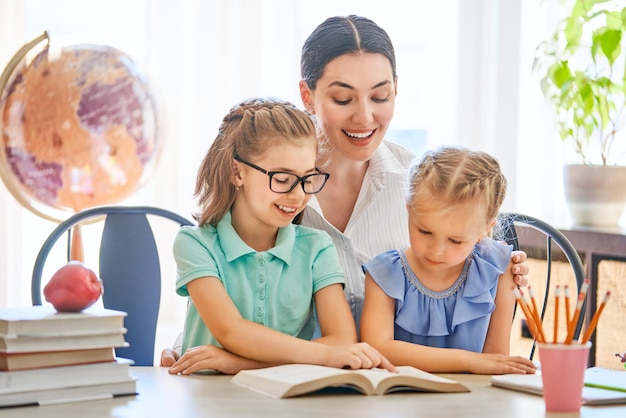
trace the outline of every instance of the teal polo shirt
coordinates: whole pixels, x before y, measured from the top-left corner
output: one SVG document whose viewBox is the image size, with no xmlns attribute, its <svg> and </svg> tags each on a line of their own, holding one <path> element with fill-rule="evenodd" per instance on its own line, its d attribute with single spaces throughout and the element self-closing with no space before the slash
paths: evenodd
<svg viewBox="0 0 626 418">
<path fill-rule="evenodd" d="M 292 224 L 279 229 L 275 246 L 268 251 L 258 252 L 243 242 L 232 225 L 229 211 L 216 226 L 187 226 L 180 229 L 174 241 L 174 255 L 177 266 L 176 292 L 182 296 L 189 296 L 187 284 L 197 278 L 209 276 L 220 280 L 242 317 L 292 336 L 310 340 L 315 329 L 314 304 L 313 294 L 328 285 L 339 283 L 344 284 L 344 276 L 335 247 L 327 233 L 319 230 Z M 184 331 L 182 350 L 196 346 L 209 344 L 220 346 L 204 323 L 191 299 L 189 297 Z"/>
</svg>

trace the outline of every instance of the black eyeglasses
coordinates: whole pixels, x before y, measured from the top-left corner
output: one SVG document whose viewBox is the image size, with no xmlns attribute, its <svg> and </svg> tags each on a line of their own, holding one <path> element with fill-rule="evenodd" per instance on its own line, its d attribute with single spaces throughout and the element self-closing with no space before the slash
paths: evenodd
<svg viewBox="0 0 626 418">
<path fill-rule="evenodd" d="M 315 194 L 322 190 L 330 175 L 329 173 L 324 173 L 317 169 L 315 169 L 319 172 L 301 177 L 289 172 L 273 171 L 268 171 L 235 155 L 234 159 L 244 164 L 269 176 L 269 187 L 272 192 L 285 194 L 290 192 L 296 187 L 298 183 L 301 183 L 303 191 L 307 194 Z"/>
</svg>

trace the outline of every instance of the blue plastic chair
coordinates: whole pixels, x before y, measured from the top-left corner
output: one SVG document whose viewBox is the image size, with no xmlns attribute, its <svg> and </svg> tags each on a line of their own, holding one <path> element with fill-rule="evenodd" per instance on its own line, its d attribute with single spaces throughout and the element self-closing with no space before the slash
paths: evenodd
<svg viewBox="0 0 626 418">
<path fill-rule="evenodd" d="M 70 238 L 73 227 L 88 222 L 94 222 L 94 218 L 105 218 L 99 253 L 99 276 L 103 283 L 104 291 L 102 297 L 104 307 L 127 312 L 124 325 L 127 329 L 126 340 L 130 346 L 116 349 L 116 356 L 132 359 L 137 366 L 152 366 L 154 362 L 155 339 L 161 292 L 161 271 L 158 251 L 148 215 L 168 219 L 180 225 L 194 225 L 191 221 L 171 211 L 154 207 L 101 206 L 84 210 L 75 214 L 57 226 L 42 245 L 35 262 L 32 276 L 31 293 L 33 305 L 42 305 L 42 275 L 45 263 L 51 250 L 60 237 L 67 233 L 68 239 L 68 261 L 70 257 Z"/>
</svg>

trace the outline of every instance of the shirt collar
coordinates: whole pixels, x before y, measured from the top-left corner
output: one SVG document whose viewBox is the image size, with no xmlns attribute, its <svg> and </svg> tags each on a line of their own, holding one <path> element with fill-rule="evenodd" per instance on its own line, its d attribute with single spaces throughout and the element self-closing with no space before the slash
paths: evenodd
<svg viewBox="0 0 626 418">
<path fill-rule="evenodd" d="M 370 160 L 366 175 L 365 185 L 372 183 L 376 189 L 380 190 L 386 185 L 387 177 L 390 174 L 396 175 L 403 179 L 408 178 L 406 167 L 393 152 L 386 141 L 383 141 L 372 156 Z M 311 222 L 319 228 L 321 225 L 329 223 L 323 219 L 322 210 L 316 195 L 313 195 L 309 201 L 305 210 L 307 218 L 316 214 L 319 218 L 317 222 Z"/>
<path fill-rule="evenodd" d="M 222 249 L 228 262 L 232 262 L 236 259 L 245 255 L 257 252 L 243 241 L 232 226 L 232 217 L 229 210 L 219 222 L 216 229 L 220 240 Z M 287 264 L 290 264 L 293 250 L 295 243 L 295 225 L 291 224 L 285 227 L 279 228 L 275 246 L 266 252 L 282 260 Z"/>
<path fill-rule="evenodd" d="M 377 149 L 370 160 L 368 172 L 373 178 L 378 178 L 385 173 L 389 173 L 398 174 L 402 176 L 407 176 L 407 168 L 393 153 L 385 141 L 383 141 Z"/>
</svg>

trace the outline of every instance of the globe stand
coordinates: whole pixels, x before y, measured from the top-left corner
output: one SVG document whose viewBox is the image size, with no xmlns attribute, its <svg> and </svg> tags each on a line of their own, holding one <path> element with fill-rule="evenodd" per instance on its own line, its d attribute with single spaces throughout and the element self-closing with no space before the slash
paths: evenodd
<svg viewBox="0 0 626 418">
<path fill-rule="evenodd" d="M 70 260 L 74 260 L 84 262 L 84 249 L 83 245 L 82 234 L 80 224 L 73 227 L 71 235 L 70 254 Z"/>
<path fill-rule="evenodd" d="M 40 35 L 28 43 L 22 46 L 15 54 L 5 67 L 0 76 L 0 91 L 4 85 L 6 86 L 10 77 L 19 64 L 31 50 L 44 41 L 49 45 L 49 36 L 46 30 Z"/>
</svg>

